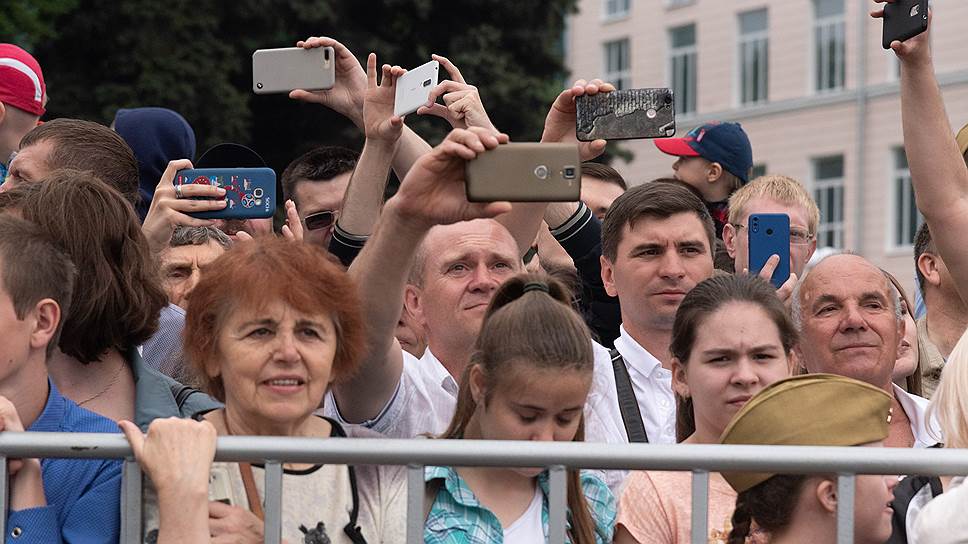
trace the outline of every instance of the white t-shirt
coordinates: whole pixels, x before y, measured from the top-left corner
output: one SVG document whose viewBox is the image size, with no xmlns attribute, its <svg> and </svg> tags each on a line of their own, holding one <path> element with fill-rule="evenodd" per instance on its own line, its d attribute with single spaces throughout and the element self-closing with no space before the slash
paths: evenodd
<svg viewBox="0 0 968 544">
<path fill-rule="evenodd" d="M 504 544 L 531 544 L 545 541 L 542 519 L 543 495 L 539 487 L 535 485 L 535 493 L 530 504 L 523 514 L 503 531 L 504 540 Z"/>
</svg>

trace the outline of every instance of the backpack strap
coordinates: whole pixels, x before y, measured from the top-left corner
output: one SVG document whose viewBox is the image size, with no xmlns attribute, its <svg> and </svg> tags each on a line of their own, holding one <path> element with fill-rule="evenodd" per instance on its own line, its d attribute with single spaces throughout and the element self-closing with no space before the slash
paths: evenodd
<svg viewBox="0 0 968 544">
<path fill-rule="evenodd" d="M 616 383 L 617 398 L 626 432 L 630 443 L 648 443 L 649 441 L 628 371 L 624 359 L 616 348 L 609 351 Z"/>
</svg>

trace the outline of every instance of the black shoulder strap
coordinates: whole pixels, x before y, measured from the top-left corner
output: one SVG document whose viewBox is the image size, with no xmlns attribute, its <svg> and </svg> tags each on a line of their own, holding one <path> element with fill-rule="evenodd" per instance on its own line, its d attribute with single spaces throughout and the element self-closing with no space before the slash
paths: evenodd
<svg viewBox="0 0 968 544">
<path fill-rule="evenodd" d="M 611 349 L 610 353 L 616 384 L 618 402 L 628 438 L 630 443 L 649 443 L 648 438 L 626 365 L 622 356 L 617 349 Z"/>
<path fill-rule="evenodd" d="M 353 544 L 367 544 L 360 528 L 357 523 L 359 512 L 359 497 L 355 467 L 352 465 L 347 465 L 352 497 L 352 509 L 349 514 L 350 518 L 349 522 L 344 526 L 343 531 Z M 324 419 L 330 423 L 332 428 L 331 437 L 347 437 L 346 433 L 342 426 L 337 422 L 329 418 L 324 417 Z"/>
</svg>

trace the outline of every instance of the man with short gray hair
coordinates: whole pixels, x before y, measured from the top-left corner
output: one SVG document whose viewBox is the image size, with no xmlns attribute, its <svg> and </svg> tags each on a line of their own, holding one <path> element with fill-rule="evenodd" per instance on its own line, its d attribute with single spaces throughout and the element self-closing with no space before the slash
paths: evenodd
<svg viewBox="0 0 968 544">
<path fill-rule="evenodd" d="M 856 255 L 840 254 L 824 258 L 798 284 L 793 294 L 792 312 L 801 336 L 797 354 L 808 372 L 837 374 L 863 381 L 885 390 L 894 397 L 890 433 L 884 445 L 896 447 L 928 447 L 936 444 L 939 432 L 931 430 L 926 413 L 928 400 L 906 392 L 892 383 L 892 377 L 898 348 L 904 335 L 904 324 L 896 291 L 880 269 L 862 257 Z"/>
</svg>

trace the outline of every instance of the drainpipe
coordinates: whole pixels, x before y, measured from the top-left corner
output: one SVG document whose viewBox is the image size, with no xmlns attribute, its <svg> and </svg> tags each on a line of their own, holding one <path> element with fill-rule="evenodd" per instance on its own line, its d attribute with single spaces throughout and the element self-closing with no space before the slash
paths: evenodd
<svg viewBox="0 0 968 544">
<path fill-rule="evenodd" d="M 864 223 L 864 216 L 866 192 L 865 188 L 866 166 L 867 104 L 868 100 L 867 77 L 867 40 L 869 20 L 859 2 L 852 3 L 857 10 L 856 29 L 856 99 L 855 103 L 856 113 L 855 183 L 854 214 L 853 223 L 854 239 L 853 248 L 854 252 L 860 255 L 864 255 L 864 235 L 866 231 Z"/>
</svg>

